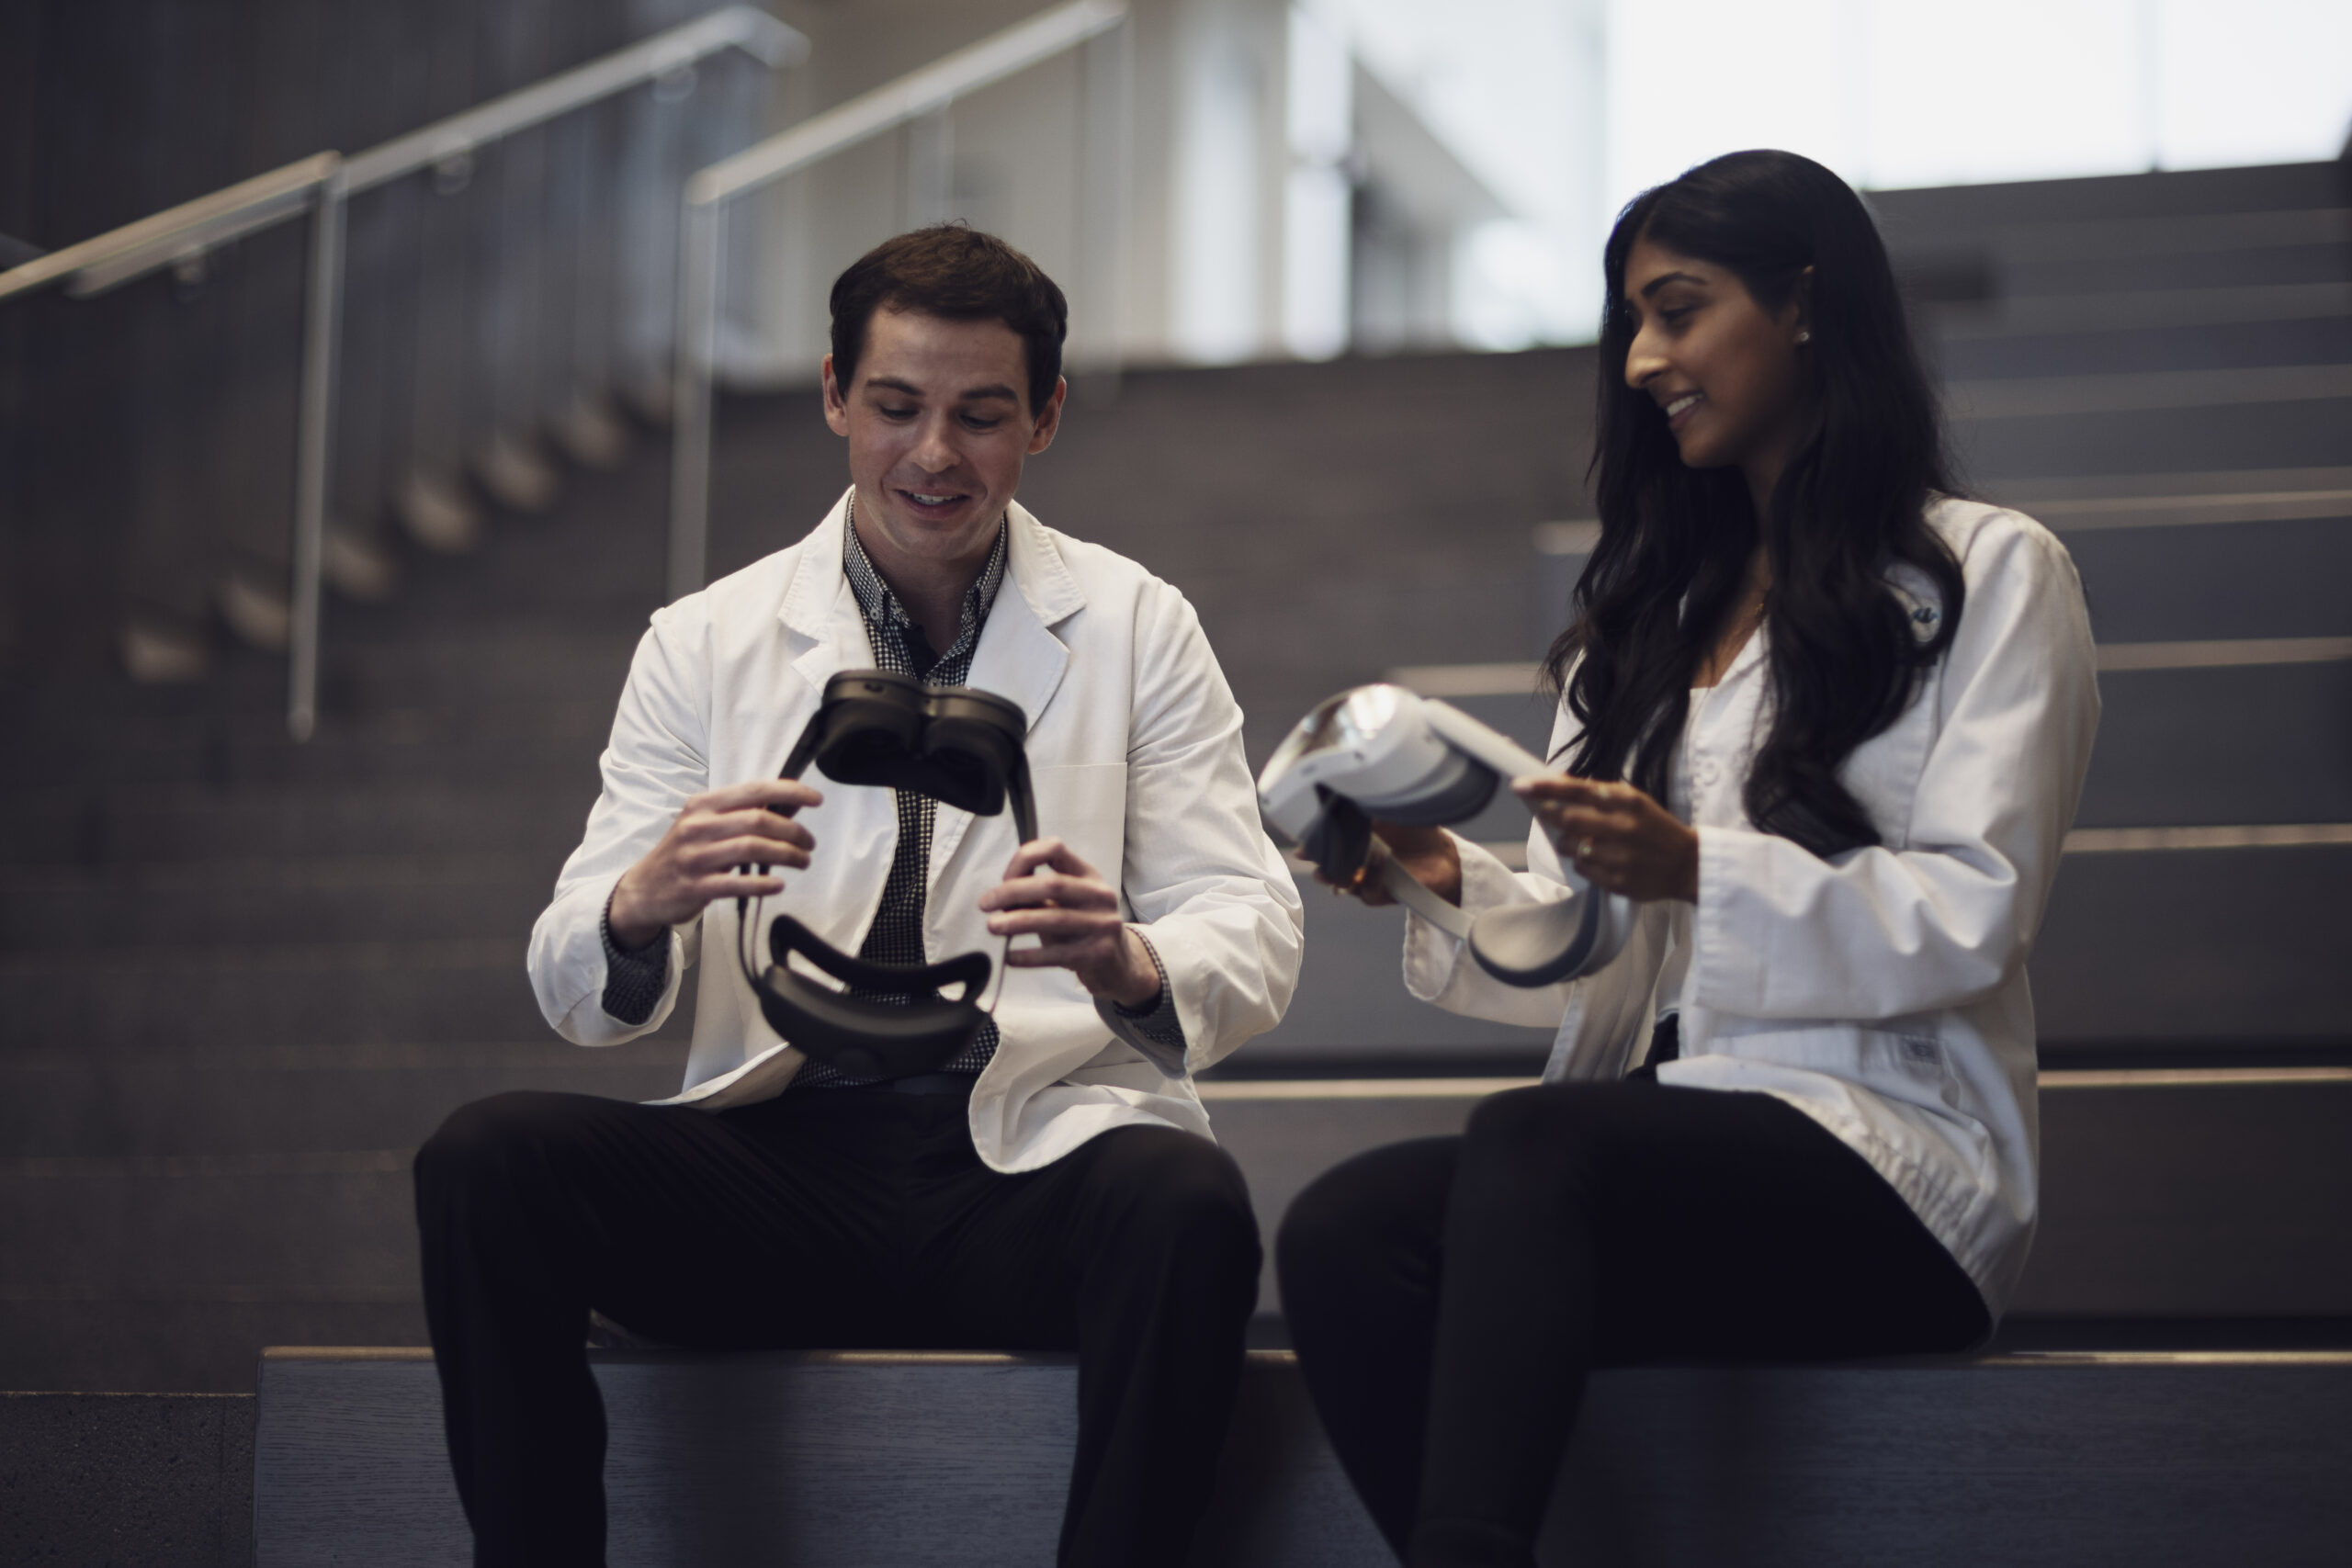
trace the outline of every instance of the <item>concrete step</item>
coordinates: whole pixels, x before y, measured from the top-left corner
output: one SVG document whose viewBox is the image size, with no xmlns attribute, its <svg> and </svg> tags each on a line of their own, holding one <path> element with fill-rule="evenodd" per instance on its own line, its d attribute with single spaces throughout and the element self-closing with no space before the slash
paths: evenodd
<svg viewBox="0 0 2352 1568">
<path fill-rule="evenodd" d="M 332 785 L 220 786 L 198 784 L 121 784 L 79 787 L 54 784 L 8 791 L 0 816 L 0 864 L 17 867 L 106 867 L 248 859 L 311 859 L 354 854 L 509 853 L 537 863 L 558 864 L 577 842 L 598 788 L 593 752 L 577 777 L 560 789 L 490 790 L 456 776 L 397 784 L 373 779 Z"/>
<path fill-rule="evenodd" d="M 0 1472 L 8 1478 L 5 1515 L 0 1513 L 0 1547 L 13 1562 L 74 1568 L 251 1568 L 254 1396 L 248 1394 L 60 1393 L 0 1393 Z"/>
<path fill-rule="evenodd" d="M 578 701 L 593 695 L 608 702 L 616 695 L 651 606 L 616 614 L 580 609 L 570 615 L 521 611 L 481 618 L 416 615 L 407 623 L 387 621 L 364 628 L 335 622 L 322 649 L 320 696 L 322 716 L 338 723 L 424 707 L 524 701 Z M 128 729 L 188 718 L 277 720 L 282 731 L 287 696 L 284 660 L 240 650 L 224 656 L 200 689 L 138 684 L 118 675 L 78 674 L 29 682 L 0 694 L 0 721 L 21 727 L 63 723 Z"/>
<path fill-rule="evenodd" d="M 2160 408 L 2116 407 L 2060 414 L 2029 412 L 1971 418 L 1957 410 L 1952 429 L 1962 471 L 1973 483 L 1994 488 L 2055 477 L 2127 473 L 2199 472 L 2240 468 L 2251 469 L 2341 465 L 2352 457 L 2352 396 L 2208 402 Z"/>
<path fill-rule="evenodd" d="M 2235 214 L 2256 225 L 2309 209 L 2341 208 L 2347 200 L 2347 179 L 2340 162 L 2320 162 L 2249 167 L 2085 177 L 1871 192 L 1869 199 L 1894 250 L 1954 240 L 1983 240 L 1996 231 L 2017 231 L 2052 248 L 2063 243 L 2108 252 L 2146 247 L 2148 229 L 2190 231 Z"/>
<path fill-rule="evenodd" d="M 2352 1046 L 2352 968 L 2344 964 L 2345 890 L 2352 886 L 2352 842 L 2207 847 L 2102 850 L 2066 857 L 2030 964 L 2044 1055 L 2063 1052 L 2070 1062 L 2159 1060 L 2176 1055 L 2186 1063 L 2224 1063 L 2241 1043 L 2291 1058 L 2298 1050 L 2342 1055 Z"/>
<path fill-rule="evenodd" d="M 2352 1521 L 2352 1497 L 2339 1483 L 2352 1458 L 2352 1356 L 2019 1356 L 1802 1367 L 1624 1369 L 1594 1376 L 1544 1531 L 1544 1562 L 2052 1564 L 2097 1558 L 2144 1566 L 2335 1563 Z M 606 1466 L 612 1555 L 633 1563 L 1030 1564 L 1052 1554 L 1073 1441 L 1076 1369 L 1067 1358 L 819 1352 L 764 1356 L 596 1356 L 611 1434 Z M 264 1361 L 255 1439 L 255 1561 L 260 1567 L 335 1561 L 462 1563 L 469 1548 L 447 1468 L 433 1368 L 413 1352 L 276 1349 Z M 1253 1352 L 1193 1562 L 1227 1567 L 1339 1568 L 1386 1561 L 1383 1545 L 1340 1473 L 1287 1352 Z"/>
<path fill-rule="evenodd" d="M 422 1346 L 430 1342 L 422 1306 L 413 1283 L 392 1298 L 378 1300 L 300 1299 L 248 1287 L 196 1299 L 185 1288 L 164 1283 L 126 1295 L 98 1299 L 50 1293 L 21 1301 L 0 1301 L 0 1381 L 12 1390 L 55 1393 L 91 1392 L 117 1398 L 156 1393 L 252 1395 L 260 1347 L 291 1338 L 322 1343 Z M 178 1568 L 175 1559 L 156 1559 L 156 1568 Z"/>
<path fill-rule="evenodd" d="M 42 1075 L 6 1073 L 6 1151 L 0 1155 L 0 1225 L 17 1241 L 0 1260 L 0 1385 L 72 1388 L 77 1376 L 111 1364 L 113 1387 L 246 1389 L 255 1346 L 340 1312 L 419 1324 L 409 1168 L 414 1146 L 456 1104 L 511 1088 L 546 1088 L 639 1099 L 674 1089 L 680 1048 L 553 1057 L 556 1048 L 483 1050 L 478 1062 L 453 1063 L 454 1053 L 374 1053 L 347 1065 L 131 1066 L 107 1073 L 52 1061 Z M 2015 1307 L 2044 1337 L 2066 1323 L 2141 1323 L 2160 1344 L 2167 1324 L 2270 1322 L 2287 1340 L 2332 1342 L 2352 1320 L 2352 1262 L 2334 1242 L 2352 1223 L 2352 1068 L 2046 1073 L 2042 1095 L 2044 1178 L 2042 1227 Z M 1299 1190 L 1339 1161 L 1389 1142 L 1458 1132 L 1479 1098 L 1525 1078 L 1219 1078 L 1202 1085 L 1219 1139 L 1244 1168 L 1263 1234 L 1272 1237 Z M 1261 1313 L 1280 1312 L 1271 1267 L 1261 1286 Z M 1244 1054 L 1235 1070 L 1274 1066 Z"/>
<path fill-rule="evenodd" d="M 2313 214 L 2315 220 L 2281 226 L 2286 231 L 2265 234 L 2261 224 L 2237 234 L 2220 230 L 2216 241 L 2245 240 L 2254 242 L 2205 248 L 2154 249 L 2132 254 L 2099 245 L 2018 245 L 1996 251 L 1996 288 L 2002 298 L 2021 298 L 2245 287 L 2304 287 L 2352 280 L 2352 248 L 2342 236 L 2352 232 L 2352 222 L 2334 214 Z M 2145 231 L 2120 225 L 2114 231 L 2116 246 L 2128 244 Z"/>
<path fill-rule="evenodd" d="M 2352 1258 L 2334 1239 L 2352 1231 L 2352 1068 L 2155 1072 L 2053 1071 L 2041 1076 L 2042 1211 L 2040 1230 L 2011 1312 L 2038 1320 L 2352 1319 Z M 1304 1186 L 1341 1160 L 1391 1142 L 1459 1133 L 1480 1098 L 1531 1078 L 1212 1079 L 1202 1086 L 1219 1140 L 1243 1167 L 1265 1234 L 1271 1235 Z M 1279 1311 L 1279 1287 L 1270 1268 L 1261 1288 L 1261 1312 Z"/>
<path fill-rule="evenodd" d="M 2084 581 L 2095 634 L 2108 643 L 2352 636 L 2352 596 L 2342 590 L 2352 578 L 2352 504 L 2343 515 L 2258 521 L 2066 529 L 2062 537 Z"/>
<path fill-rule="evenodd" d="M 355 855 L 298 859 L 256 858 L 142 863 L 109 867 L 0 867 L 0 951 L 164 947 L 303 942 L 510 938 L 528 930 L 553 887 L 560 859 L 492 852 L 482 854 Z"/>
<path fill-rule="evenodd" d="M 2066 857 L 2030 964 L 2043 1052 L 2083 1063 L 2221 1065 L 2248 1060 L 2339 1061 L 2352 1051 L 2352 971 L 2342 961 L 2344 890 L 2352 885 L 2352 829 L 2332 824 L 2264 844 L 2265 829 L 2220 830 L 2170 848 L 2163 833 L 2082 839 L 2090 848 Z M 1400 978 L 1402 916 L 1333 898 L 1302 877 L 1308 931 L 1299 988 L 1282 1025 L 1251 1048 L 1253 1055 L 1308 1066 L 1335 1060 L 1408 1065 L 1464 1055 L 1540 1063 L 1552 1033 L 1459 1018 L 1407 997 Z"/>
<path fill-rule="evenodd" d="M 2100 677 L 2102 713 L 2095 754 L 2076 818 L 2079 828 L 2173 826 L 2232 823 L 2352 822 L 2352 661 L 2199 668 L 2106 671 Z"/>
<path fill-rule="evenodd" d="M 2352 607 L 2336 587 L 2352 565 L 2352 468 L 2329 467 L 2303 469 L 2168 475 L 2094 476 L 2070 480 L 2030 480 L 2002 487 L 1988 498 L 2031 514 L 2061 536 L 2083 577 L 2095 631 L 2104 643 L 2339 636 L 2352 631 Z M 1532 528 L 1529 654 L 1539 657 L 1565 624 L 1576 581 L 1586 567 L 1600 525 L 1589 518 L 1544 523 Z"/>
<path fill-rule="evenodd" d="M 190 713 L 123 728 L 98 715 L 44 725 L 46 748 L 38 752 L 15 751 L 0 763 L 0 789 L 207 784 L 230 787 L 328 785 L 385 782 L 425 784 L 459 780 L 497 787 L 549 787 L 570 777 L 585 777 L 593 789 L 594 761 L 609 735 L 620 682 L 600 697 L 563 703 L 520 701 L 390 710 L 347 718 L 326 717 L 313 740 L 298 746 L 286 736 L 282 711 L 220 716 Z"/>
<path fill-rule="evenodd" d="M 540 1038 L 546 1027 L 525 976 L 523 931 L 507 938 L 307 943 L 264 947 L 194 943 L 164 950 L 92 950 L 0 953 L 0 1014 L 9 1018 L 12 1043 L 104 1051 L 126 1048 L 309 1045 Z"/>
<path fill-rule="evenodd" d="M 2230 279 L 2211 287 L 2029 295 L 2003 291 L 1990 279 L 1976 298 L 1954 299 L 1929 305 L 1921 321 L 1926 338 L 1946 347 L 1988 341 L 1996 343 L 2048 336 L 2078 336 L 2086 346 L 2182 329 L 2250 327 L 2278 322 L 2321 323 L 2352 314 L 2352 281 L 2275 285 Z M 2150 368 L 2168 367 L 2159 361 Z"/>
<path fill-rule="evenodd" d="M 681 1087 L 688 1029 L 675 1021 L 655 1033 L 618 1047 L 590 1050 L 573 1046 L 546 1031 L 526 1041 L 324 1046 L 191 1046 L 103 1051 L 71 1046 L 0 1053 L 0 1161 L 15 1161 L 17 1175 L 47 1181 L 115 1176 L 172 1179 L 234 1173 L 237 1161 L 306 1157 L 320 1151 L 407 1151 L 418 1146 L 458 1106 L 500 1092 L 530 1088 L 637 1100 L 667 1097 Z M 118 1173 L 106 1161 L 125 1161 Z"/>
<path fill-rule="evenodd" d="M 2352 284 L 2267 291 L 2281 296 L 2277 310 L 2284 310 L 2321 293 L 2343 295 L 2344 309 L 2330 313 L 2243 321 L 2163 323 L 2158 308 L 2144 310 L 2152 324 L 2108 327 L 2095 323 L 2041 325 L 2036 311 L 2034 330 L 1993 331 L 1996 317 L 1973 331 L 1947 330 L 1936 334 L 1931 356 L 1944 377 L 1954 379 L 2091 375 L 2346 363 L 2352 360 Z M 2194 318 L 2199 306 L 2194 296 L 2208 290 L 2165 291 L 2164 304 L 2177 314 Z M 2234 307 L 2251 312 L 2260 302 L 2249 299 Z"/>
<path fill-rule="evenodd" d="M 2352 660 L 2346 649 L 2110 646 L 2101 651 L 2109 665 L 2148 663 L 2154 668 L 2109 668 L 2100 676 L 2102 708 L 2099 734 L 2075 821 L 2086 828 L 2352 821 Z M 1451 702 L 1542 755 L 1548 744 L 1555 709 L 1531 668 L 1473 667 L 1453 681 L 1444 666 L 1396 671 L 1406 683 Z M 1461 830 L 1483 840 L 1497 824 L 1511 838 L 1524 837 L 1526 815 L 1512 803 L 1501 803 Z M 2317 653 L 2311 662 L 2199 662 L 2236 659 L 2300 660 Z M 2199 766 L 2208 758 L 2228 758 L 2228 766 Z"/>
</svg>

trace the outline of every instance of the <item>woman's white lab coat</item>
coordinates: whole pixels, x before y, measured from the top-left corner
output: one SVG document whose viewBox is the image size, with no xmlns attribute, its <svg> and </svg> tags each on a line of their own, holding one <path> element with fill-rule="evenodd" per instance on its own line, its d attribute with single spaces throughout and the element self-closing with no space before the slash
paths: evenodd
<svg viewBox="0 0 2352 1568">
<path fill-rule="evenodd" d="M 1736 658 L 1689 734 L 1687 761 L 1701 868 L 1680 1010 L 1680 1056 L 1657 1075 L 1666 1085 L 1774 1094 L 1812 1116 L 1878 1168 L 1975 1281 L 1996 1315 L 2016 1286 L 2037 1220 L 2036 1034 L 2025 966 L 2087 769 L 2099 709 L 2093 649 L 2079 581 L 2064 547 L 2030 518 L 1976 502 L 1943 499 L 1928 514 L 1962 564 L 1967 597 L 1954 640 L 1895 724 L 1857 750 L 1840 773 L 1878 829 L 1883 843 L 1824 860 L 1748 822 L 1741 800 L 1749 763 L 1770 724 L 1769 623 Z M 1448 936 L 1416 918 L 1408 925 L 1403 971 L 1412 993 L 1455 1011 L 1512 1022 L 1558 1025 L 1546 1078 L 1605 1078 L 1621 1075 L 1638 1055 L 1660 1006 L 1657 991 L 1670 936 L 1671 906 L 1645 905 L 1625 951 L 1600 973 L 1558 987 L 1517 991 L 1492 979 Z M 1566 896 L 1557 852 L 1540 829 L 1531 832 L 1525 874 L 1463 841 L 1464 906 L 1469 909 Z M 1894 578 L 1924 637 L 1943 613 L 1927 580 L 1906 570 Z M 1553 734 L 1554 755 L 1579 733 L 1564 704 Z"/>
</svg>

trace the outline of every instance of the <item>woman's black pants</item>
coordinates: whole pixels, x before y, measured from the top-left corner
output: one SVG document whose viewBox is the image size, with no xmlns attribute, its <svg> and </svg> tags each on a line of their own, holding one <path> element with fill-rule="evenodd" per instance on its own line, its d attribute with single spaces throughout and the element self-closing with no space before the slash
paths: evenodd
<svg viewBox="0 0 2352 1568">
<path fill-rule="evenodd" d="M 716 1114 L 552 1093 L 507 1094 L 461 1108 L 419 1152 L 415 1170 L 424 1291 L 453 1467 L 481 1568 L 591 1568 L 604 1562 L 604 1412 L 583 1347 L 592 1306 L 643 1337 L 691 1348 L 992 1348 L 1079 1352 L 1079 1437 L 1058 1555 L 1064 1567 L 1180 1563 L 1205 1500 L 1230 1416 L 1261 1258 L 1241 1174 L 1214 1143 L 1170 1128 L 1126 1127 L 1102 1134 L 1043 1169 L 1004 1176 L 980 1163 L 968 1131 L 967 1097 L 826 1089 Z"/>
<path fill-rule="evenodd" d="M 1639 1082 L 1533 1086 L 1482 1101 L 1463 1135 L 1388 1145 L 1340 1165 L 1300 1195 L 1282 1226 L 1277 1258 L 1283 1306 L 1303 1372 L 1341 1462 L 1386 1538 L 1411 1564 L 1526 1564 L 1572 1430 L 1589 1368 L 1673 1359 L 1790 1359 L 1964 1348 L 1990 1326 L 1972 1281 L 1875 1169 L 1806 1114 L 1766 1094 L 1704 1090 Z"/>
</svg>

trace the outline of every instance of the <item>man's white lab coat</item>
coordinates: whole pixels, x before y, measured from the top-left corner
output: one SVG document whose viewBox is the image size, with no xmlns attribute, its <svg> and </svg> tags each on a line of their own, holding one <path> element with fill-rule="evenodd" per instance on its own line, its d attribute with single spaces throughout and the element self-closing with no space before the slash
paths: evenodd
<svg viewBox="0 0 2352 1568">
<path fill-rule="evenodd" d="M 1178 591 L 1117 554 L 1047 529 L 1018 503 L 1011 507 L 1007 575 L 974 654 L 967 684 L 1013 700 L 1029 718 L 1027 748 L 1042 835 L 1061 838 L 1114 885 L 1162 961 L 1186 1041 L 1186 1073 L 1204 1067 L 1278 1022 L 1295 987 L 1304 919 L 1293 877 L 1261 828 L 1241 741 L 1241 716 L 1190 606 Z M 578 1044 L 616 1044 L 658 1027 L 673 1008 L 684 968 L 701 960 L 685 1100 L 713 1110 L 779 1093 L 802 1058 L 767 1026 L 734 958 L 741 927 L 731 900 L 672 932 L 668 989 L 646 1024 L 628 1026 L 604 1012 L 603 908 L 617 877 L 657 843 L 689 795 L 725 784 L 775 776 L 834 672 L 875 664 L 859 605 L 842 569 L 846 495 L 807 538 L 655 614 L 634 660 L 602 765 L 604 790 L 533 933 L 528 968 L 549 1023 Z M 1000 1172 L 1038 1168 L 1114 1126 L 1159 1123 L 1206 1135 L 1209 1123 L 1188 1076 L 1170 1077 L 1116 1037 L 1076 977 L 1064 969 L 1010 969 L 995 1010 L 1002 1043 L 970 1096 L 970 1124 L 979 1157 Z M 878 905 L 897 840 L 893 794 L 816 776 L 825 803 L 800 815 L 817 840 L 811 865 L 765 905 L 766 916 L 789 911 L 839 949 L 854 952 Z M 932 847 L 924 935 L 931 958 L 1000 949 L 976 904 L 1018 847 L 1010 812 L 981 818 L 941 805 Z M 763 930 L 752 962 L 767 963 Z"/>
</svg>

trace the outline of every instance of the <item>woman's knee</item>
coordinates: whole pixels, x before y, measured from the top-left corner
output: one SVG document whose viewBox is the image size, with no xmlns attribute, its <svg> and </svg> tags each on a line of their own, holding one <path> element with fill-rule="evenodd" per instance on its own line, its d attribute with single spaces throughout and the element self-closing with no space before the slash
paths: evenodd
<svg viewBox="0 0 2352 1568">
<path fill-rule="evenodd" d="M 1475 1107 L 1464 1132 L 1469 1139 L 1482 1145 L 1539 1145 L 1555 1141 L 1576 1122 L 1576 1097 L 1561 1094 L 1550 1086 L 1540 1085 L 1500 1092 L 1485 1098 Z"/>
<path fill-rule="evenodd" d="M 1527 1170 L 1573 1165 L 1600 1156 L 1621 1122 L 1624 1096 L 1646 1091 L 1616 1085 L 1537 1085 L 1490 1095 L 1476 1107 L 1465 1129 L 1466 1157 L 1481 1162 L 1498 1159 Z"/>
<path fill-rule="evenodd" d="M 1460 1139 L 1437 1138 L 1388 1145 L 1354 1156 L 1318 1176 L 1291 1202 L 1276 1237 L 1277 1264 L 1287 1297 L 1295 1276 L 1306 1290 L 1317 1280 L 1351 1272 L 1356 1262 L 1404 1237 L 1425 1232 L 1434 1243 Z"/>
</svg>

